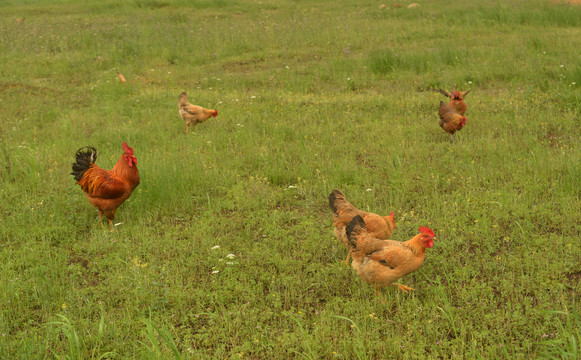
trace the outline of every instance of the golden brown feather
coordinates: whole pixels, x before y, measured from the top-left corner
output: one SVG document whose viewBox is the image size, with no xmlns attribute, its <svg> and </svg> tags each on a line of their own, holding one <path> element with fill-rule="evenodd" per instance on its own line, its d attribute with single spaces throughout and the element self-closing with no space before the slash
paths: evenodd
<svg viewBox="0 0 581 360">
<path fill-rule="evenodd" d="M 358 215 L 362 216 L 366 223 L 370 235 L 379 239 L 388 239 L 392 234 L 395 228 L 395 217 L 392 211 L 390 215 L 384 216 L 358 209 L 347 200 L 342 192 L 338 190 L 334 190 L 329 196 L 329 205 L 333 213 L 334 231 L 335 236 L 346 246 L 349 251 L 347 257 L 344 261 L 347 267 L 352 248 L 347 238 L 345 231 L 346 227 L 354 216 Z"/>
<path fill-rule="evenodd" d="M 346 235 L 353 248 L 352 254 L 353 258 L 352 267 L 363 280 L 374 287 L 377 295 L 381 298 L 380 289 L 390 285 L 394 286 L 406 293 L 413 288 L 394 282 L 400 278 L 420 268 L 425 258 L 425 249 L 432 247 L 435 236 L 432 230 L 425 227 L 421 227 L 418 234 L 406 242 L 400 242 L 392 240 L 384 240 L 373 238 L 368 234 L 366 223 L 361 216 L 355 216 L 346 227 Z"/>
<path fill-rule="evenodd" d="M 218 111 L 214 109 L 214 110 L 207 109 L 200 106 L 194 105 L 189 103 L 185 92 L 182 92 L 179 97 L 178 105 L 180 117 L 186 122 L 186 128 L 185 132 L 188 133 L 190 124 L 195 125 L 205 121 L 212 116 L 215 117 L 218 115 Z"/>
<path fill-rule="evenodd" d="M 440 127 L 450 135 L 450 141 L 455 142 L 454 136 L 453 136 L 455 132 L 461 130 L 465 126 L 467 121 L 465 116 L 458 113 L 455 109 L 441 101 L 439 108 L 439 115 L 440 119 L 439 122 Z"/>
</svg>

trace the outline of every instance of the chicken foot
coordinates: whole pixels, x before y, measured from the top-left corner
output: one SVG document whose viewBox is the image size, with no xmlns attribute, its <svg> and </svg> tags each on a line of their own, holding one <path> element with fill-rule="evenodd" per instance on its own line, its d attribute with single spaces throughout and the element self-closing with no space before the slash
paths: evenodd
<svg viewBox="0 0 581 360">
<path fill-rule="evenodd" d="M 349 267 L 350 265 L 349 266 L 349 261 L 351 254 L 351 248 L 348 253 L 347 258 L 344 260 L 340 262 L 342 262 L 346 265 L 345 266 Z"/>
<path fill-rule="evenodd" d="M 114 231 L 113 222 L 113 220 L 108 218 L 107 219 L 109 223 L 109 229 L 110 231 Z M 103 225 L 102 222 L 102 218 L 103 212 L 99 210 L 99 225 L 102 229 Z"/>
<path fill-rule="evenodd" d="M 394 286 L 398 289 L 402 291 L 407 294 L 408 293 L 408 289 L 409 291 L 413 291 L 416 290 L 412 288 L 404 285 L 402 284 L 396 283 L 391 285 Z"/>
</svg>

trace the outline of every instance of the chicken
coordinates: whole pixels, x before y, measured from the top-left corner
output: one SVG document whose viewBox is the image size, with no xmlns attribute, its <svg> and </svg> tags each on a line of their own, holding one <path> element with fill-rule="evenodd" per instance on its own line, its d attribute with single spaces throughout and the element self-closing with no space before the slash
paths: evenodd
<svg viewBox="0 0 581 360">
<path fill-rule="evenodd" d="M 126 80 L 123 74 L 118 70 L 116 70 L 118 74 L 118 77 L 117 77 L 119 81 L 123 84 L 127 83 L 126 82 Z"/>
<path fill-rule="evenodd" d="M 353 255 L 352 267 L 363 280 L 373 286 L 377 295 L 381 299 L 380 289 L 389 285 L 394 286 L 406 293 L 414 288 L 393 282 L 398 279 L 417 270 L 425 260 L 425 250 L 433 246 L 435 238 L 434 232 L 426 227 L 420 227 L 416 236 L 405 242 L 400 242 L 392 240 L 382 240 L 371 237 L 368 233 L 366 223 L 361 216 L 357 215 L 350 222 L 346 228 L 346 235 L 353 248 L 352 257 Z"/>
<path fill-rule="evenodd" d="M 460 92 L 455 90 L 451 93 L 441 89 L 438 89 L 439 92 L 451 99 L 448 105 L 454 108 L 460 115 L 464 115 L 467 109 L 467 105 L 464 101 L 464 97 L 472 90 L 469 90 L 464 92 Z"/>
<path fill-rule="evenodd" d="M 97 208 L 99 212 L 99 223 L 102 227 L 101 221 L 103 213 L 108 218 L 110 230 L 113 230 L 113 222 L 116 210 L 126 199 L 130 197 L 134 189 L 139 185 L 140 181 L 139 173 L 136 165 L 138 161 L 134 155 L 134 150 L 128 146 L 126 142 L 122 142 L 124 152 L 114 167 L 108 171 L 96 166 L 97 150 L 89 146 L 81 148 L 77 151 L 75 156 L 76 160 L 72 166 L 72 174 L 77 183 L 86 194 L 91 204 Z"/>
<path fill-rule="evenodd" d="M 195 125 L 198 123 L 206 121 L 211 116 L 215 117 L 218 116 L 218 111 L 206 109 L 200 106 L 190 104 L 188 101 L 186 92 L 182 92 L 179 97 L 178 107 L 180 116 L 186 123 L 186 128 L 185 132 L 188 133 L 189 127 L 190 124 Z"/>
<path fill-rule="evenodd" d="M 467 121 L 466 117 L 460 114 L 452 107 L 448 105 L 441 101 L 439 109 L 439 116 L 440 118 L 439 123 L 440 127 L 450 135 L 450 140 L 452 143 L 455 142 L 454 135 L 455 132 L 461 130 L 465 126 Z"/>
<path fill-rule="evenodd" d="M 345 265 L 349 266 L 348 262 L 352 251 L 352 247 L 346 235 L 345 228 L 354 216 L 359 215 L 363 218 L 367 225 L 367 228 L 371 236 L 378 239 L 388 239 L 392 234 L 395 228 L 395 217 L 393 212 L 386 216 L 381 216 L 377 214 L 364 211 L 358 209 L 348 202 L 342 192 L 338 190 L 334 190 L 329 196 L 329 205 L 333 213 L 334 229 L 335 236 L 346 246 L 349 251 L 347 257 L 344 261 Z"/>
</svg>

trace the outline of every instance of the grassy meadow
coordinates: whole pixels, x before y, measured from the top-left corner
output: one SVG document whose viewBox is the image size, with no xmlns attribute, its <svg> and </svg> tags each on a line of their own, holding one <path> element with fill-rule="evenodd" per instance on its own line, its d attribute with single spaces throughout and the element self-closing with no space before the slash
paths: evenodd
<svg viewBox="0 0 581 360">
<path fill-rule="evenodd" d="M 376 1 L 210 0 L 2 0 L 0 10 L 0 359 L 355 359 L 579 359 L 581 355 L 581 7 L 555 1 L 424 1 L 414 10 Z M 360 209 L 398 216 L 393 239 L 407 241 L 424 224 L 438 235 L 421 268 L 400 281 L 417 290 L 409 294 L 384 288 L 385 304 L 378 301 L 372 288 L 341 262 L 348 252 L 334 236 L 327 195 L 337 187 Z M 122 153 L 122 140 L 134 148 L 142 183 L 116 213 L 116 232 L 98 226 L 97 213 L 69 174 L 76 149 L 89 144 L 100 150 L 97 165 L 110 170 Z M 453 144 L 438 125 L 437 105 L 445 98 L 433 88 L 469 90 L 467 124 Z M 187 91 L 191 103 L 218 110 L 219 116 L 199 125 L 188 135 L 176 109 L 180 92 Z M 117 81 L 117 69 L 128 79 L 126 85 Z"/>
</svg>

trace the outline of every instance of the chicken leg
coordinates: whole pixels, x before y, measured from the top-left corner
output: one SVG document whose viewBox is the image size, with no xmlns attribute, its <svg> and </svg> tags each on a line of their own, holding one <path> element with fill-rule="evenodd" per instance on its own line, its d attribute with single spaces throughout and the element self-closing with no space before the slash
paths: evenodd
<svg viewBox="0 0 581 360">
<path fill-rule="evenodd" d="M 413 291 L 416 290 L 412 288 L 404 285 L 402 284 L 396 283 L 391 285 L 394 286 L 398 289 L 402 291 L 407 294 L 408 293 L 408 289 L 409 291 Z"/>
<path fill-rule="evenodd" d="M 341 261 L 342 262 L 346 265 L 345 266 L 349 267 L 350 266 L 349 261 L 351 254 L 351 249 L 349 249 L 347 257 L 345 260 Z"/>
</svg>

